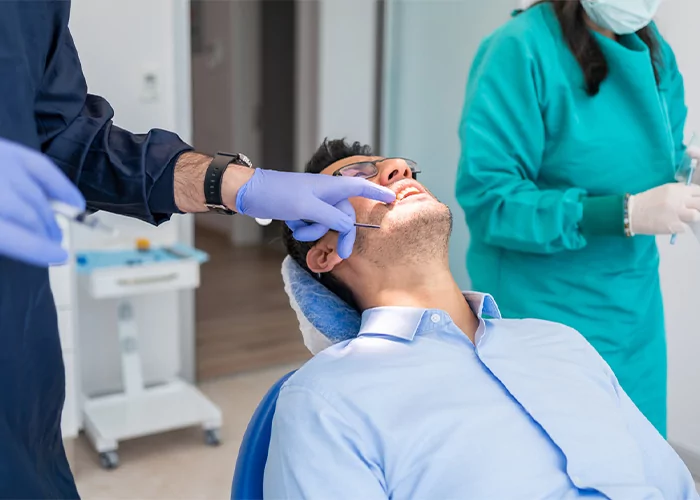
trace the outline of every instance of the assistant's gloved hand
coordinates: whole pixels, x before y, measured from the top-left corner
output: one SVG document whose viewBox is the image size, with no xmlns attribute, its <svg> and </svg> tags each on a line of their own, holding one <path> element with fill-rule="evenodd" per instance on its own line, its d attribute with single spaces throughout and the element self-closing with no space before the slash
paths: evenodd
<svg viewBox="0 0 700 500">
<path fill-rule="evenodd" d="M 40 266 L 64 262 L 67 258 L 67 254 L 60 244 L 62 236 L 49 202 L 55 199 L 84 210 L 85 202 L 79 191 L 58 168 L 46 156 L 20 145 L 0 138 L 0 255 Z"/>
<path fill-rule="evenodd" d="M 633 234 L 648 235 L 680 234 L 686 232 L 689 223 L 700 221 L 700 186 L 693 184 L 687 186 L 681 183 L 668 183 L 630 197 L 628 208 L 630 220 L 630 228 Z"/>
<path fill-rule="evenodd" d="M 264 219 L 284 220 L 293 231 L 295 238 L 301 241 L 314 241 L 319 239 L 331 229 L 340 233 L 341 237 L 338 252 L 342 259 L 350 256 L 355 237 L 355 213 L 347 198 L 364 197 L 387 203 L 395 202 L 395 193 L 389 189 L 360 178 L 339 177 L 317 174 L 298 173 L 256 169 L 252 177 L 240 188 L 236 197 L 236 211 L 249 216 Z M 316 224 L 305 224 L 304 220 L 314 221 Z"/>
</svg>

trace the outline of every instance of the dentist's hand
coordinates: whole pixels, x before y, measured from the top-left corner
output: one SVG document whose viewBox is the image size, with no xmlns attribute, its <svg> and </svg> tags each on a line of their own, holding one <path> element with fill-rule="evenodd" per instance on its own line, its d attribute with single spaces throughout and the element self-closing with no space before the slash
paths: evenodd
<svg viewBox="0 0 700 500">
<path fill-rule="evenodd" d="M 50 264 L 61 263 L 67 259 L 67 254 L 60 244 L 62 235 L 50 205 L 51 200 L 61 201 L 84 210 L 85 202 L 78 190 L 46 156 L 20 145 L 0 138 L 0 255 L 36 265 L 45 267 Z"/>
<path fill-rule="evenodd" d="M 315 241 L 331 230 L 339 232 L 341 236 L 338 252 L 342 259 L 350 256 L 355 237 L 355 214 L 348 200 L 352 197 L 363 197 L 391 204 L 395 199 L 395 193 L 389 189 L 360 178 L 337 177 L 318 174 L 295 173 L 256 169 L 252 177 L 238 191 L 235 204 L 236 212 L 256 218 L 284 220 L 293 231 L 295 238 L 301 241 Z M 317 224 L 305 224 L 303 220 L 313 221 Z"/>
<path fill-rule="evenodd" d="M 628 205 L 630 228 L 634 234 L 645 235 L 661 235 L 680 234 L 686 231 L 691 223 L 700 221 L 700 186 L 693 184 L 687 186 L 681 183 L 669 183 L 646 191 L 630 198 Z"/>
<path fill-rule="evenodd" d="M 287 225 L 292 229 L 294 238 L 300 241 L 316 241 L 326 234 L 328 229 L 320 224 L 309 224 L 302 221 L 288 221 Z M 357 228 L 353 225 L 349 231 L 339 233 L 337 249 L 337 253 L 342 259 L 346 259 L 351 255 L 356 237 Z M 353 207 L 348 199 L 344 199 L 335 205 L 336 208 L 349 216 L 354 222 L 356 215 Z"/>
</svg>

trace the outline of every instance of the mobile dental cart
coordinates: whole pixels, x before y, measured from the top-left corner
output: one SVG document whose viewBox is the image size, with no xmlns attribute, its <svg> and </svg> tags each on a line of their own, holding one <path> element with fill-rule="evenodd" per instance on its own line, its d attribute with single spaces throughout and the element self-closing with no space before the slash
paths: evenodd
<svg viewBox="0 0 700 500">
<path fill-rule="evenodd" d="M 98 453 L 103 467 L 111 470 L 119 465 L 117 449 L 120 441 L 197 425 L 203 427 L 205 443 L 214 446 L 220 443 L 219 430 L 222 424 L 222 411 L 196 387 L 177 377 L 165 383 L 152 387 L 145 387 L 139 348 L 139 335 L 135 314 L 134 302 L 142 295 L 198 288 L 200 280 L 200 264 L 209 259 L 205 253 L 183 245 L 175 245 L 167 248 L 156 248 L 143 251 L 131 250 L 109 250 L 79 253 L 77 257 L 77 269 L 80 285 L 95 299 L 118 299 L 117 314 L 123 388 L 124 392 L 85 399 L 83 407 L 85 432 Z"/>
</svg>

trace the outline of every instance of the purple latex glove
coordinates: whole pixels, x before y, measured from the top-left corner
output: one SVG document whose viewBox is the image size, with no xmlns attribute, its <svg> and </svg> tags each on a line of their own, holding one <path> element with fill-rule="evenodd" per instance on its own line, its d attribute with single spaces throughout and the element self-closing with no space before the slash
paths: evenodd
<svg viewBox="0 0 700 500">
<path fill-rule="evenodd" d="M 329 230 L 320 224 L 309 224 L 302 221 L 287 221 L 287 225 L 292 229 L 294 238 L 300 241 L 317 241 Z M 339 233 L 337 252 L 342 259 L 346 259 L 351 255 L 355 241 L 357 228 L 354 225 L 349 231 Z M 341 201 L 335 205 L 336 208 L 355 220 L 355 211 L 350 201 L 346 199 Z"/>
<path fill-rule="evenodd" d="M 284 220 L 293 231 L 295 238 L 301 241 L 315 241 L 331 230 L 339 232 L 341 236 L 338 252 L 341 258 L 347 258 L 351 254 L 356 232 L 354 211 L 348 199 L 352 197 L 363 197 L 386 203 L 395 202 L 395 193 L 389 189 L 360 178 L 339 177 L 317 174 L 284 172 L 256 169 L 254 176 L 239 189 L 236 199 L 236 210 L 241 214 L 262 219 Z M 316 224 L 305 224 L 302 220 L 311 220 Z"/>
<path fill-rule="evenodd" d="M 61 246 L 62 235 L 50 205 L 50 201 L 60 201 L 84 210 L 86 201 L 78 190 L 50 159 L 35 151 L 10 141 L 0 139 L 0 170 L 2 177 L 0 184 L 0 255 L 43 267 L 64 262 L 67 258 L 67 253 Z"/>
</svg>

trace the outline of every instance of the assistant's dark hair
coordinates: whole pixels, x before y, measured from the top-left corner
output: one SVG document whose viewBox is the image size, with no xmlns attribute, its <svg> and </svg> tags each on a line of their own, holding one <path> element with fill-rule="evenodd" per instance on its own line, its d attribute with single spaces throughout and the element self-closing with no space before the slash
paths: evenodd
<svg viewBox="0 0 700 500">
<path fill-rule="evenodd" d="M 283 240 L 288 254 L 304 269 L 318 281 L 359 312 L 359 308 L 350 289 L 341 282 L 330 273 L 314 273 L 308 267 L 306 262 L 307 254 L 317 242 L 302 242 L 295 240 L 290 229 L 284 224 L 283 231 Z M 370 146 L 355 142 L 351 144 L 342 139 L 332 140 L 325 139 L 306 165 L 305 173 L 319 174 L 327 167 L 340 160 L 354 156 L 372 156 L 372 150 Z"/>
<path fill-rule="evenodd" d="M 578 62 L 583 72 L 586 84 L 586 90 L 589 96 L 594 96 L 598 94 L 601 85 L 608 75 L 609 71 L 608 63 L 598 43 L 590 31 L 586 23 L 585 11 L 580 1 L 541 0 L 532 5 L 549 3 L 556 14 L 568 47 Z M 660 83 L 660 71 L 662 63 L 660 43 L 656 34 L 651 26 L 647 26 L 636 32 L 636 33 L 649 49 L 651 56 L 651 60 L 657 85 Z"/>
</svg>

